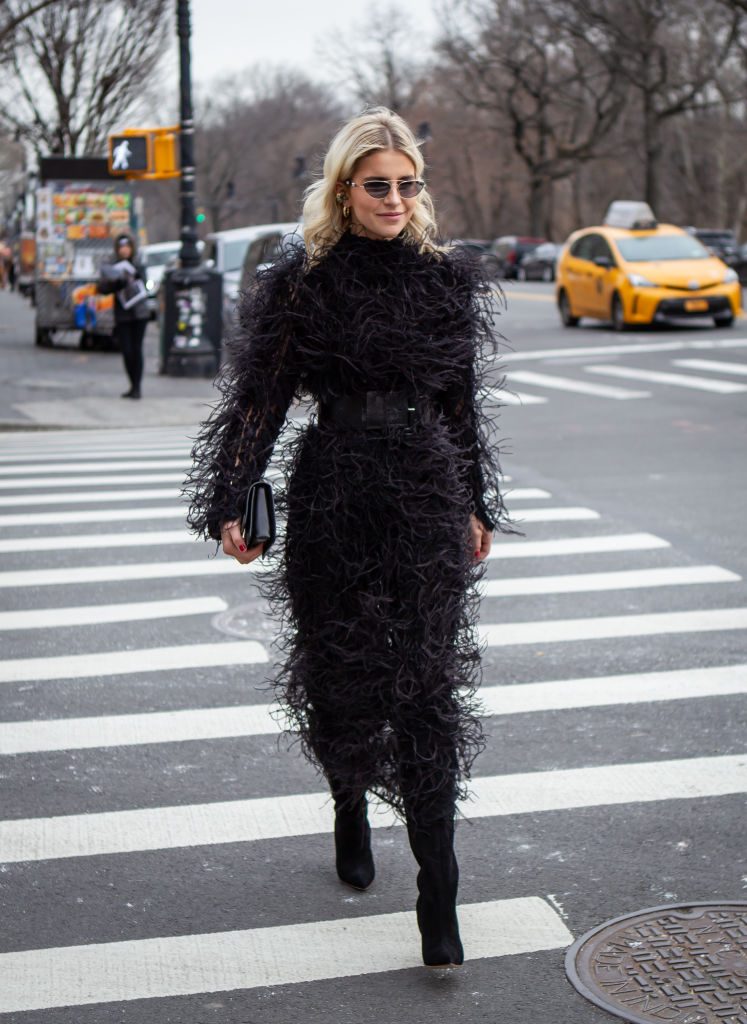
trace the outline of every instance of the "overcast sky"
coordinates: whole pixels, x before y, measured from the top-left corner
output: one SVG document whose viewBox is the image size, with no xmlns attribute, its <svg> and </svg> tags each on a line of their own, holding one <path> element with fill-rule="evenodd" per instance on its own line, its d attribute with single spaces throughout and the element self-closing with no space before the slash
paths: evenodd
<svg viewBox="0 0 747 1024">
<path fill-rule="evenodd" d="M 356 31 L 378 8 L 384 18 L 391 18 L 399 7 L 418 27 L 418 36 L 413 44 L 425 51 L 436 32 L 435 0 L 396 0 L 396 6 L 389 0 L 366 4 L 334 0 L 196 0 L 191 0 L 192 28 L 192 78 L 198 87 L 221 75 L 243 70 L 258 63 L 293 68 L 315 78 L 324 77 L 316 51 L 319 44 L 332 34 L 350 34 L 351 41 L 355 41 Z"/>
</svg>

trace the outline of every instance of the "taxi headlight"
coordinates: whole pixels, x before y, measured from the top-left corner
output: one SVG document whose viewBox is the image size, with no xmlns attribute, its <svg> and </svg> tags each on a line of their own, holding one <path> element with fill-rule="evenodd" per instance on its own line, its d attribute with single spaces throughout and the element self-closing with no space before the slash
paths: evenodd
<svg viewBox="0 0 747 1024">
<path fill-rule="evenodd" d="M 634 273 L 628 274 L 628 280 L 633 287 L 657 287 L 656 284 L 640 274 Z"/>
<path fill-rule="evenodd" d="M 728 268 L 723 278 L 723 283 L 732 283 L 739 280 L 737 272 L 732 268 Z"/>
</svg>

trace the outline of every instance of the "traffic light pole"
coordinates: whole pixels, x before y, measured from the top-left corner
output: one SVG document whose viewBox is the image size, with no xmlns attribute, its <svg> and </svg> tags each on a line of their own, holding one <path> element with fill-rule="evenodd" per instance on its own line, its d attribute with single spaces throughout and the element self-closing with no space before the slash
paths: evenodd
<svg viewBox="0 0 747 1024">
<path fill-rule="evenodd" d="M 180 146 L 181 180 L 180 194 L 181 204 L 181 248 L 180 259 L 182 268 L 186 269 L 199 266 L 200 258 L 197 244 L 198 238 L 196 223 L 195 192 L 194 128 L 192 97 L 190 41 L 191 30 L 189 4 L 188 0 L 177 0 L 177 31 L 179 40 L 180 94 Z"/>
<path fill-rule="evenodd" d="M 164 274 L 163 286 L 162 315 L 160 319 L 160 373 L 176 375 L 200 373 L 212 375 L 220 366 L 222 337 L 222 277 L 215 268 L 200 265 L 195 200 L 194 126 L 192 100 L 190 60 L 190 23 L 189 0 L 177 0 L 177 31 L 179 39 L 180 73 L 180 170 L 181 230 L 180 265 Z"/>
</svg>

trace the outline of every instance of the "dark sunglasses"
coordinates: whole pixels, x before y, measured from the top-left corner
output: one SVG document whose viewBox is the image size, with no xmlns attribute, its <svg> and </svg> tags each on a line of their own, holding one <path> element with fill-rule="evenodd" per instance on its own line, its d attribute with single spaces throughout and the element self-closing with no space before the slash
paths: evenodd
<svg viewBox="0 0 747 1024">
<path fill-rule="evenodd" d="M 365 181 L 360 185 L 350 180 L 345 181 L 346 185 L 352 187 L 362 187 L 369 196 L 376 199 L 383 199 L 387 196 L 393 186 L 397 189 L 399 196 L 404 199 L 414 198 L 425 188 L 425 181 L 417 179 L 406 179 L 395 181 L 374 179 Z"/>
</svg>

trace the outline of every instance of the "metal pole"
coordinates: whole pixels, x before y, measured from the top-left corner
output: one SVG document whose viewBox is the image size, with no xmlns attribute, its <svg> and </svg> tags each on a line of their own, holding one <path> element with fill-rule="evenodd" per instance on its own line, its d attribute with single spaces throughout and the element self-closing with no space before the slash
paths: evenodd
<svg viewBox="0 0 747 1024">
<path fill-rule="evenodd" d="M 196 223 L 195 190 L 194 130 L 191 81 L 190 46 L 190 23 L 189 0 L 177 0 L 177 31 L 179 38 L 180 82 L 180 147 L 181 169 L 180 188 L 181 210 L 181 243 L 180 260 L 182 268 L 188 269 L 199 266 L 200 258 L 197 245 L 198 237 Z"/>
</svg>

